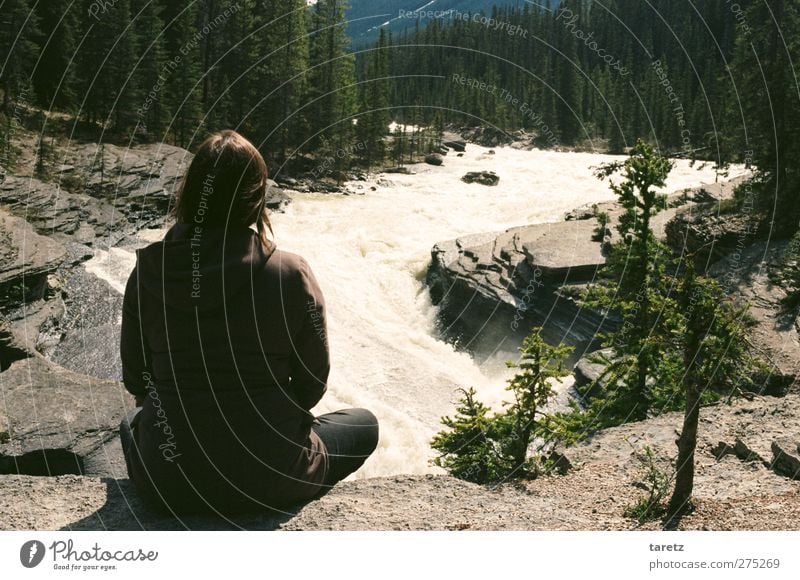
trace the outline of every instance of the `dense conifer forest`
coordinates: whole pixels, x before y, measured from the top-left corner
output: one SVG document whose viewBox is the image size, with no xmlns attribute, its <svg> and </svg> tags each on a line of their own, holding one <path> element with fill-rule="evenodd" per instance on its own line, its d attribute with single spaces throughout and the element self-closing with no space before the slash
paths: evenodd
<svg viewBox="0 0 800 580">
<path fill-rule="evenodd" d="M 199 0 L 185 4 L 155 0 L 6 0 L 0 9 L 0 90 L 2 97 L 0 144 L 4 166 L 13 164 L 13 124 L 24 120 L 32 107 L 76 115 L 68 134 L 125 142 L 162 141 L 190 148 L 211 131 L 233 126 L 257 143 L 272 162 L 300 155 L 350 150 L 346 163 L 374 166 L 390 155 L 402 161 L 404 144 L 390 144 L 389 121 L 430 128 L 483 126 L 509 135 L 521 129 L 538 136 L 539 147 L 570 146 L 622 153 L 640 138 L 653 144 L 664 154 L 716 162 L 748 162 L 759 168 L 760 203 L 785 233 L 795 230 L 800 217 L 797 134 L 800 123 L 800 86 L 792 74 L 792 63 L 800 62 L 800 9 L 795 2 L 745 0 L 734 5 L 726 0 L 642 2 L 567 0 L 556 6 L 523 2 L 479 11 L 420 14 L 414 27 L 397 36 L 383 30 L 374 44 L 353 49 L 346 34 L 346 0 L 321 0 L 309 8 L 304 0 Z M 44 139 L 57 126 L 39 121 Z"/>
</svg>

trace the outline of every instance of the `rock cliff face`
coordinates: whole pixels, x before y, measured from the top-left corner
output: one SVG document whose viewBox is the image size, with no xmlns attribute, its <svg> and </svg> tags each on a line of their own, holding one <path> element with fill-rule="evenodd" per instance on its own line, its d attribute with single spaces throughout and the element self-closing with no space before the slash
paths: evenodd
<svg viewBox="0 0 800 580">
<path fill-rule="evenodd" d="M 131 236 L 143 228 L 167 226 L 170 200 L 193 156 L 187 150 L 168 145 L 139 145 L 127 148 L 111 145 L 71 143 L 66 149 L 59 149 L 55 156 L 60 162 L 44 180 L 28 176 L 14 175 L 0 167 L 0 320 L 4 330 L 0 337 L 0 368 L 5 368 L 24 353 L 38 352 L 76 371 L 114 380 L 120 376 L 118 348 L 120 297 L 110 286 L 77 266 L 93 256 L 96 250 L 128 243 Z M 267 205 L 274 211 L 281 211 L 290 201 L 289 195 L 274 182 L 270 182 Z M 32 164 L 29 159 L 20 166 L 32 172 Z"/>
<path fill-rule="evenodd" d="M 581 309 L 563 290 L 564 285 L 585 283 L 591 280 L 605 260 L 599 243 L 592 241 L 593 220 L 586 220 L 513 228 L 499 234 L 494 233 L 469 236 L 437 244 L 433 249 L 427 280 L 434 303 L 439 304 L 445 335 L 457 337 L 462 345 L 469 349 L 489 348 L 504 335 L 518 335 L 526 333 L 532 325 L 542 326 L 547 340 L 575 345 L 581 350 L 589 347 L 598 332 L 610 324 L 602 315 Z"/>
<path fill-rule="evenodd" d="M 31 226 L 23 219 L 10 215 L 4 208 L 0 207 L 0 308 L 7 309 L 44 297 L 47 284 L 47 276 L 55 271 L 65 258 L 66 252 L 62 245 L 47 237 L 37 234 Z"/>
<path fill-rule="evenodd" d="M 584 352 L 598 347 L 597 333 L 612 329 L 617 322 L 613 317 L 580 307 L 573 298 L 574 290 L 593 282 L 606 260 L 603 244 L 614 240 L 614 227 L 621 213 L 618 204 L 606 203 L 594 208 L 580 208 L 568 214 L 565 221 L 512 228 L 504 232 L 479 234 L 438 243 L 434 246 L 427 281 L 434 304 L 439 304 L 443 333 L 469 349 L 493 349 L 501 339 L 512 335 L 518 340 L 533 326 L 542 326 L 546 341 L 576 346 L 573 362 Z M 656 215 L 652 222 L 654 231 L 661 240 L 666 239 L 666 226 L 678 213 L 679 207 L 672 207 Z M 596 235 L 599 223 L 595 215 L 606 212 L 610 219 L 606 231 Z"/>
<path fill-rule="evenodd" d="M 30 222 L 40 234 L 65 236 L 71 241 L 89 245 L 99 242 L 106 246 L 112 246 L 125 236 L 145 227 L 161 226 L 165 223 L 171 199 L 193 157 L 191 153 L 179 147 L 164 144 L 121 147 L 112 144 L 98 145 L 94 143 L 72 144 L 58 155 L 62 162 L 46 182 L 36 178 L 15 176 L 0 170 L 0 201 L 14 213 Z M 268 206 L 274 210 L 281 210 L 289 201 L 288 195 L 274 183 L 269 191 Z"/>
</svg>

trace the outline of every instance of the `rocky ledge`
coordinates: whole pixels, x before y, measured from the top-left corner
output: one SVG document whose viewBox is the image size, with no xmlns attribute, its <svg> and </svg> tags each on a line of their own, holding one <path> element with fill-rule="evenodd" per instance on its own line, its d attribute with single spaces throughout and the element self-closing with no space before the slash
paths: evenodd
<svg viewBox="0 0 800 580">
<path fill-rule="evenodd" d="M 616 321 L 612 318 L 580 307 L 573 297 L 576 290 L 593 281 L 606 260 L 605 246 L 615 238 L 614 226 L 622 212 L 617 203 L 604 203 L 571 211 L 564 221 L 511 228 L 505 231 L 472 235 L 438 243 L 433 247 L 427 281 L 433 302 L 440 305 L 440 318 L 445 336 L 458 339 L 458 343 L 469 350 L 492 350 L 504 336 L 525 333 L 534 325 L 543 327 L 544 336 L 550 342 L 576 345 L 576 356 L 597 346 L 595 337 L 599 331 L 611 329 Z M 652 221 L 653 229 L 662 240 L 666 240 L 666 226 L 689 202 L 684 193 L 671 197 L 671 207 L 657 215 Z M 599 232 L 598 216 L 602 213 L 608 214 L 610 221 L 604 230 Z M 729 195 L 729 189 L 719 188 L 718 195 Z"/>
<path fill-rule="evenodd" d="M 565 474 L 489 487 L 472 484 L 446 476 L 398 476 L 350 481 L 339 484 L 325 496 L 293 509 L 245 515 L 230 520 L 211 517 L 177 517 L 152 511 L 140 501 L 125 474 L 116 437 L 106 430 L 126 404 L 112 396 L 100 409 L 101 421 L 65 418 L 89 397 L 76 392 L 76 400 L 65 395 L 41 410 L 48 417 L 57 417 L 59 421 L 22 435 L 78 454 L 86 450 L 91 458 L 101 449 L 106 461 L 92 464 L 84 460 L 82 473 L 47 477 L 13 474 L 0 475 L 0 529 L 125 530 L 244 529 L 337 530 L 621 530 L 641 527 L 623 512 L 643 496 L 640 479 L 641 465 L 636 456 L 649 445 L 660 467 L 668 471 L 676 450 L 675 441 L 682 417 L 676 413 L 603 431 L 587 442 L 563 450 L 572 467 Z M 791 394 L 784 398 L 761 397 L 703 408 L 697 457 L 696 510 L 680 522 L 681 529 L 800 530 L 800 419 L 796 412 L 800 398 Z M 659 528 L 659 522 L 651 522 L 644 529 Z M 114 392 L 108 384 L 100 390 Z M 18 440 L 16 435 L 3 448 Z"/>
<path fill-rule="evenodd" d="M 439 314 L 442 334 L 472 352 L 492 352 L 509 337 L 518 343 L 533 325 L 540 326 L 547 341 L 577 346 L 570 362 L 576 365 L 576 384 L 588 383 L 598 376 L 602 367 L 583 357 L 598 348 L 597 332 L 613 329 L 617 322 L 613 316 L 582 308 L 574 297 L 594 280 L 607 259 L 605 248 L 617 236 L 615 226 L 622 211 L 617 203 L 611 202 L 569 211 L 564 221 L 517 227 L 505 231 L 471 235 L 435 244 L 426 280 L 434 303 L 440 305 Z M 748 304 L 756 324 L 752 332 L 753 340 L 773 369 L 770 375 L 763 378 L 764 393 L 778 394 L 797 389 L 800 378 L 800 322 L 796 312 L 786 312 L 782 302 L 787 293 L 773 282 L 781 263 L 786 241 L 757 242 L 757 232 L 746 217 L 708 215 L 720 201 L 731 198 L 737 180 L 669 195 L 667 208 L 651 221 L 656 236 L 680 253 L 684 248 L 693 251 L 702 245 L 710 248 L 700 257 L 700 267 L 720 281 L 727 294 Z M 602 232 L 598 216 L 608 214 L 609 222 Z"/>
</svg>

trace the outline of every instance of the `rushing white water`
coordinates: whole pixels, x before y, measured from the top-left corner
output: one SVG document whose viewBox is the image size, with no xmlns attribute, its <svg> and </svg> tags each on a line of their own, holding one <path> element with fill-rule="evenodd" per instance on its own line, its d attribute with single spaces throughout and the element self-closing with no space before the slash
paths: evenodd
<svg viewBox="0 0 800 580">
<path fill-rule="evenodd" d="M 615 158 L 605 155 L 497 148 L 492 155 L 487 148 L 469 145 L 464 156 L 447 155 L 443 166 L 415 165 L 416 175 L 380 175 L 375 181 L 349 184 L 351 188 L 363 187 L 364 195 L 297 194 L 285 214 L 272 216 L 278 247 L 303 255 L 309 262 L 326 296 L 332 364 L 329 391 L 316 410 L 321 413 L 345 406 L 364 406 L 374 411 L 381 421 L 381 442 L 378 450 L 357 476 L 362 477 L 400 473 L 431 473 L 429 441 L 443 415 L 452 413 L 457 387 L 475 386 L 485 401 L 496 404 L 504 394 L 505 373 L 489 372 L 477 366 L 470 356 L 435 338 L 435 312 L 423 282 L 433 243 L 467 234 L 501 230 L 517 225 L 559 220 L 564 212 L 581 205 L 614 198 L 607 185 L 594 178 L 591 167 Z M 100 253 L 86 265 L 89 271 L 110 282 L 121 293 L 135 257 L 128 251 L 117 248 Z M 668 179 L 667 192 L 714 181 L 713 167 L 695 168 L 680 160 Z M 494 170 L 501 178 L 497 188 L 463 183 L 460 179 L 467 171 Z M 153 232 L 148 232 L 142 242 L 152 241 Z"/>
</svg>

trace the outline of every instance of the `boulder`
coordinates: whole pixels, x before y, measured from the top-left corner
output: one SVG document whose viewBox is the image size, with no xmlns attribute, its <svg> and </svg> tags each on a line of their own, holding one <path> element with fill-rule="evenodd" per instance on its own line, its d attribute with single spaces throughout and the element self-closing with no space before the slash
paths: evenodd
<svg viewBox="0 0 800 580">
<path fill-rule="evenodd" d="M 8 309 L 43 297 L 47 290 L 47 277 L 57 269 L 67 255 L 64 246 L 47 237 L 37 234 L 31 226 L 24 220 L 11 215 L 4 209 L 0 207 L 0 308 Z"/>
<path fill-rule="evenodd" d="M 593 396 L 604 390 L 604 385 L 601 379 L 607 366 L 603 361 L 608 359 L 613 356 L 613 349 L 604 349 L 584 355 L 575 365 L 574 370 L 574 388 L 584 396 Z"/>
<path fill-rule="evenodd" d="M 266 198 L 266 204 L 267 208 L 273 211 L 282 212 L 284 211 L 291 201 L 291 197 L 282 189 L 276 186 L 272 186 L 267 189 Z"/>
<path fill-rule="evenodd" d="M 88 377 L 65 369 L 37 356 L 15 362 L 0 375 L 0 389 L 4 403 L 0 411 L 0 472 L 34 475 L 84 474 L 84 462 L 115 437 L 121 419 L 133 406 L 133 400 L 120 383 Z"/>
<path fill-rule="evenodd" d="M 786 437 L 778 439 L 772 442 L 771 449 L 773 454 L 772 465 L 773 469 L 778 473 L 795 480 L 800 480 L 800 443 L 800 439 L 797 435 L 793 437 Z"/>
<path fill-rule="evenodd" d="M 469 172 L 460 179 L 466 183 L 477 183 L 488 186 L 494 186 L 498 185 L 500 177 L 491 171 L 477 171 L 475 172 Z"/>
<path fill-rule="evenodd" d="M 463 140 L 449 140 L 447 141 L 443 141 L 443 145 L 448 148 L 461 153 L 465 152 L 466 146 L 466 142 Z"/>
<path fill-rule="evenodd" d="M 465 152 L 467 143 L 467 142 L 455 133 L 446 133 L 442 142 L 443 146 L 453 150 L 461 153 Z"/>
<path fill-rule="evenodd" d="M 443 158 L 441 154 L 436 153 L 432 153 L 425 156 L 425 163 L 436 166 L 441 166 L 443 163 Z"/>
<path fill-rule="evenodd" d="M 383 170 L 384 173 L 412 175 L 416 173 L 409 168 L 405 166 L 396 166 L 394 167 L 388 167 Z"/>
</svg>

